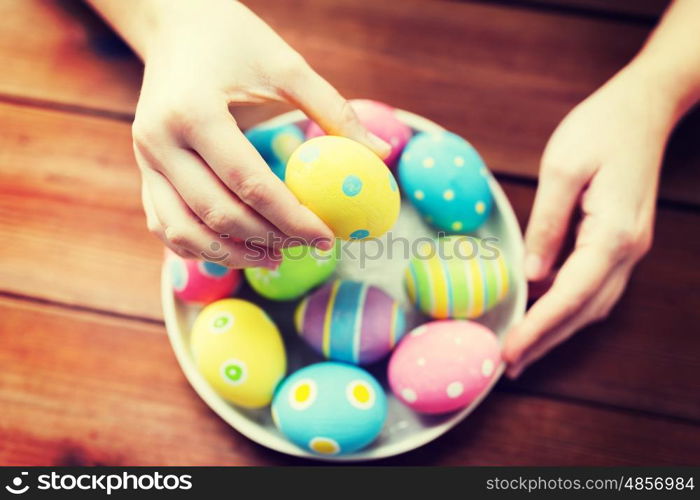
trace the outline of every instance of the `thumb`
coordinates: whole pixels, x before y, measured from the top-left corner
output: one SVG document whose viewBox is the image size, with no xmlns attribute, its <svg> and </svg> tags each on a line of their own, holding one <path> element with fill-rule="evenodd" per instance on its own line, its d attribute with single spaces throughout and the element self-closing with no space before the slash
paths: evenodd
<svg viewBox="0 0 700 500">
<path fill-rule="evenodd" d="M 528 224 L 525 237 L 526 254 L 525 263 L 525 271 L 528 281 L 539 281 L 545 278 L 550 271 L 562 246 L 573 210 L 583 186 L 583 180 L 578 176 L 561 168 L 552 168 L 542 167 L 532 212 Z"/>
<path fill-rule="evenodd" d="M 303 68 L 293 80 L 287 82 L 286 96 L 289 101 L 303 111 L 323 129 L 327 134 L 343 136 L 354 140 L 370 148 L 382 158 L 386 158 L 391 152 L 391 146 L 387 143 L 369 131 L 363 126 L 349 102 L 327 81 L 312 69 L 308 64 L 304 62 Z"/>
</svg>

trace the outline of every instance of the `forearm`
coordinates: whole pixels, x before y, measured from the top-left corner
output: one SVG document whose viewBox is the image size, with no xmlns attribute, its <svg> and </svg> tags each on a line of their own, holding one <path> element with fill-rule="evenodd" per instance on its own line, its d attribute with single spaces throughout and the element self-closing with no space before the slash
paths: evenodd
<svg viewBox="0 0 700 500">
<path fill-rule="evenodd" d="M 628 70 L 636 72 L 661 94 L 669 99 L 670 109 L 673 124 L 700 100 L 700 40 L 698 36 L 700 29 L 700 0 L 674 0 L 657 27 L 647 41 L 644 47 L 628 66 Z"/>
<path fill-rule="evenodd" d="M 156 39 L 165 27 L 185 23 L 196 23 L 197 16 L 203 13 L 211 15 L 223 8 L 229 8 L 234 0 L 137 0 L 133 1 L 119 0 L 86 0 L 86 2 L 118 32 L 139 56 L 144 61 L 148 59 L 148 54 L 153 48 Z"/>
</svg>

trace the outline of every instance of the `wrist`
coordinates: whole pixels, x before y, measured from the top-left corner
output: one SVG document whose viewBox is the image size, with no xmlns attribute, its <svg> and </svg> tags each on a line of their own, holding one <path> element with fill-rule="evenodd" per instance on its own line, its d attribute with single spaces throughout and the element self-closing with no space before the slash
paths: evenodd
<svg viewBox="0 0 700 500">
<path fill-rule="evenodd" d="M 679 66 L 668 60 L 643 51 L 634 58 L 621 72 L 625 72 L 645 88 L 650 100 L 650 104 L 662 110 L 670 131 L 675 125 L 700 99 L 700 75 L 696 68 Z"/>
</svg>

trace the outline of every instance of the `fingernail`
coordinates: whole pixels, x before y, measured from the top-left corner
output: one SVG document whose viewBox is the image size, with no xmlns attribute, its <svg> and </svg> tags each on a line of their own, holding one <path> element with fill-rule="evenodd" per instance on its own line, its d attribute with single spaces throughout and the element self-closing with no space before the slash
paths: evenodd
<svg viewBox="0 0 700 500">
<path fill-rule="evenodd" d="M 316 247 L 321 250 L 326 251 L 330 250 L 334 247 L 333 246 L 332 242 L 329 240 L 324 238 L 316 244 Z"/>
<path fill-rule="evenodd" d="M 518 366 L 514 367 L 510 367 L 506 370 L 506 374 L 509 379 L 513 380 L 517 379 L 520 375 L 522 371 L 522 368 Z"/>
<path fill-rule="evenodd" d="M 267 258 L 264 263 L 264 267 L 272 271 L 274 271 L 278 269 L 282 262 L 282 260 L 275 260 L 271 258 Z"/>
<path fill-rule="evenodd" d="M 533 281 L 540 279 L 540 275 L 542 271 L 542 261 L 541 257 L 535 254 L 528 254 L 526 257 L 524 266 L 525 268 L 525 275 L 528 280 Z"/>
<path fill-rule="evenodd" d="M 377 154 L 382 158 L 386 158 L 390 154 L 392 149 L 391 145 L 374 134 L 368 131 L 367 136 L 370 143 Z"/>
</svg>

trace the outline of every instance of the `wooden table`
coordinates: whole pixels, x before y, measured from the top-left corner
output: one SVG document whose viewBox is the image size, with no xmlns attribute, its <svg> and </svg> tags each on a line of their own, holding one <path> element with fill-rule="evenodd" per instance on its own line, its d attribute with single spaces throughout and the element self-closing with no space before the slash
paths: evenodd
<svg viewBox="0 0 700 500">
<path fill-rule="evenodd" d="M 142 67 L 86 9 L 75 1 L 0 0 L 0 429 L 0 464 L 33 465 L 100 464 L 109 465 L 300 464 L 249 442 L 215 416 L 188 386 L 168 345 L 159 302 L 160 244 L 147 233 L 139 199 L 139 180 L 131 150 L 130 129 Z M 257 0 L 248 2 L 348 97 L 372 97 L 426 116 L 471 139 L 497 174 L 524 225 L 535 193 L 538 158 L 548 135 L 567 111 L 618 69 L 638 49 L 663 5 L 662 1 L 545 0 L 480 3 L 439 0 L 287 0 L 280 2 Z M 527 464 L 531 465 L 698 464 L 700 457 L 700 254 L 700 116 L 694 114 L 678 129 L 667 156 L 660 196 L 654 249 L 638 268 L 623 299 L 606 322 L 586 329 L 515 382 L 502 382 L 476 413 L 446 436 L 420 450 L 385 462 L 393 464 Z M 245 127 L 280 109 L 242 109 L 236 116 Z"/>
</svg>

